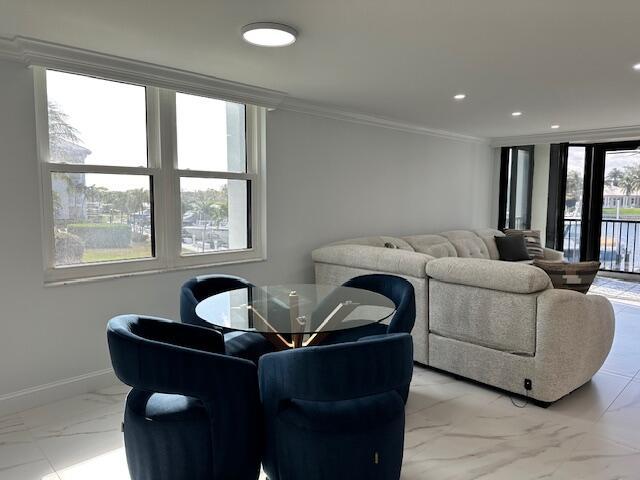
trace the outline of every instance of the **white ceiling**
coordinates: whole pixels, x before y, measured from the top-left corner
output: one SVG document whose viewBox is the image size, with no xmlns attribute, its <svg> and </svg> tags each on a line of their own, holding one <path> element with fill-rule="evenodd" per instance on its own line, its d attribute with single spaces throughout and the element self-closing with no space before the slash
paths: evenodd
<svg viewBox="0 0 640 480">
<path fill-rule="evenodd" d="M 550 124 L 558 123 L 566 131 L 640 125 L 640 74 L 630 67 L 640 61 L 639 23 L 640 0 L 205 0 L 118 0 L 100 1 L 74 0 L 0 0 L 0 36 L 22 35 L 187 70 L 283 91 L 296 98 L 438 129 L 485 137 L 551 133 Z M 266 49 L 247 45 L 241 40 L 239 28 L 254 21 L 277 21 L 295 26 L 301 34 L 296 45 L 280 49 Z M 468 100 L 454 103 L 451 98 L 456 92 L 468 93 Z M 517 109 L 525 113 L 515 120 L 510 114 Z"/>
</svg>

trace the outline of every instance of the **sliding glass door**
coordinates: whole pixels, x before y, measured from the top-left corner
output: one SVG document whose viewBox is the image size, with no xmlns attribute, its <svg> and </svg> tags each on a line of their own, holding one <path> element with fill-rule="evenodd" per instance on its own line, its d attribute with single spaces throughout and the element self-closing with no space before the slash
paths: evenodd
<svg viewBox="0 0 640 480">
<path fill-rule="evenodd" d="M 628 273 L 640 273 L 640 142 L 625 142 L 621 143 L 599 145 L 595 151 L 595 161 L 601 163 L 602 181 L 599 187 L 603 193 L 597 200 L 601 218 L 601 225 L 599 239 L 599 258 L 603 270 Z"/>
<path fill-rule="evenodd" d="M 531 205 L 533 178 L 534 156 L 534 146 L 503 147 L 501 154 L 500 199 L 498 228 L 502 229 L 506 228 L 525 229 L 530 228 L 531 218 Z"/>
<path fill-rule="evenodd" d="M 566 261 L 579 262 L 581 257 L 582 221 L 584 210 L 584 193 L 587 147 L 583 145 L 573 145 L 568 147 L 567 156 L 563 205 L 564 211 L 564 226 L 562 247 Z"/>
<path fill-rule="evenodd" d="M 567 261 L 600 260 L 602 270 L 623 273 L 640 273 L 640 141 L 583 145 L 552 145 L 547 231 L 547 246 L 563 250 Z"/>
</svg>

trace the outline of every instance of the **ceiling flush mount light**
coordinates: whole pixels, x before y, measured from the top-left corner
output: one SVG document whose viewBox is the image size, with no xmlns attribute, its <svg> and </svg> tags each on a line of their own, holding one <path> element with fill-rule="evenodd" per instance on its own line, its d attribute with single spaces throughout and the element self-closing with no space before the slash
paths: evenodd
<svg viewBox="0 0 640 480">
<path fill-rule="evenodd" d="M 553 129 L 559 129 L 560 127 L 560 125 L 554 124 L 553 126 L 552 124 L 550 128 Z"/>
<path fill-rule="evenodd" d="M 298 33 L 295 29 L 289 26 L 277 23 L 269 22 L 259 22 L 246 25 L 241 29 L 242 35 L 245 41 L 253 45 L 268 47 L 282 47 L 290 45 L 296 41 Z"/>
<path fill-rule="evenodd" d="M 453 98 L 458 101 L 463 100 L 467 97 L 467 95 L 463 93 L 459 93 L 461 94 L 455 94 Z"/>
<path fill-rule="evenodd" d="M 518 117 L 522 116 L 522 112 L 518 111 L 516 111 L 511 114 L 514 117 Z"/>
</svg>

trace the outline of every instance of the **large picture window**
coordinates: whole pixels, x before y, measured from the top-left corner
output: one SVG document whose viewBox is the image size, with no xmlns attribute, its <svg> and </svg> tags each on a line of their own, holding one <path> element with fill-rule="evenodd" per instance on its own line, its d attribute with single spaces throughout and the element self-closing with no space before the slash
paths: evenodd
<svg viewBox="0 0 640 480">
<path fill-rule="evenodd" d="M 36 98 L 39 152 L 42 173 L 44 234 L 45 281 L 52 282 L 261 259 L 264 255 L 263 190 L 264 110 L 258 107 L 153 87 L 35 67 Z"/>
</svg>

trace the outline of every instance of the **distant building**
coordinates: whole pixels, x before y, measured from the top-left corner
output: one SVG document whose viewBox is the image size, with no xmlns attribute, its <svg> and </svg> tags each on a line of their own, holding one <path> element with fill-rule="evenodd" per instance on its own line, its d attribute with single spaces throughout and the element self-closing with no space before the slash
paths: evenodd
<svg viewBox="0 0 640 480">
<path fill-rule="evenodd" d="M 53 176 L 52 181 L 52 189 L 54 200 L 55 211 L 54 213 L 56 221 L 83 220 L 87 218 L 87 204 L 84 191 L 86 184 L 84 173 L 68 173 Z M 79 164 L 84 164 L 87 156 L 91 154 L 90 150 L 77 144 L 64 140 L 58 139 L 51 150 L 52 160 L 62 163 Z"/>
<path fill-rule="evenodd" d="M 609 186 L 605 186 L 603 196 L 603 208 L 615 208 L 619 205 L 622 208 L 640 208 L 640 194 L 634 193 L 626 196 L 623 189 L 619 187 Z"/>
</svg>

